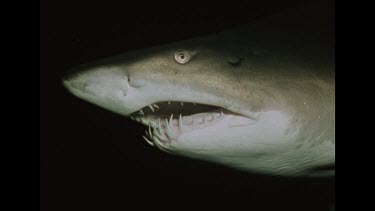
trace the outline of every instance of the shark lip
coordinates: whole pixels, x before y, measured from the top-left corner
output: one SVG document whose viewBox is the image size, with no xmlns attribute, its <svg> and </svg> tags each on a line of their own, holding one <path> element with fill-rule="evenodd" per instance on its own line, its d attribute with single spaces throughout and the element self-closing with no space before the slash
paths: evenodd
<svg viewBox="0 0 375 211">
<path fill-rule="evenodd" d="M 148 105 L 137 111 L 130 114 L 130 118 L 147 126 L 146 135 L 142 137 L 151 145 L 156 146 L 164 151 L 168 150 L 163 145 L 170 144 L 172 141 L 176 141 L 181 134 L 205 128 L 213 125 L 219 122 L 229 115 L 246 118 L 244 116 L 224 108 L 217 106 L 187 102 L 177 102 L 167 101 L 165 102 L 160 102 Z"/>
</svg>

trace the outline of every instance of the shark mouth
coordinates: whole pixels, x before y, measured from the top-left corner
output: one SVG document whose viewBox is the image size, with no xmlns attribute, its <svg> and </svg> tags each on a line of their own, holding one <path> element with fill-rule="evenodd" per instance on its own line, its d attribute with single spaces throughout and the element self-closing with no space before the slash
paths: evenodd
<svg viewBox="0 0 375 211">
<path fill-rule="evenodd" d="M 233 112 L 221 107 L 209 105 L 187 102 L 173 102 L 170 101 L 166 102 L 160 102 L 146 106 L 139 110 L 130 114 L 130 118 L 147 126 L 146 135 L 143 137 L 148 144 L 155 146 L 165 151 L 166 150 L 163 146 L 177 140 L 181 134 L 208 127 L 217 123 L 227 116 L 231 115 L 236 118 L 242 118 L 241 124 L 245 118 L 245 125 L 249 125 L 249 123 L 254 123 L 254 120 L 246 118 L 239 114 Z"/>
</svg>

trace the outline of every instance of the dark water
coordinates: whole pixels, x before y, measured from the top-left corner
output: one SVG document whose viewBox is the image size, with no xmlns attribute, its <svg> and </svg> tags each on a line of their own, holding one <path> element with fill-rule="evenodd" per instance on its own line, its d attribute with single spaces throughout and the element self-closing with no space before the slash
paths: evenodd
<svg viewBox="0 0 375 211">
<path fill-rule="evenodd" d="M 41 171 L 41 210 L 122 210 L 135 206 L 141 209 L 149 205 L 157 209 L 163 207 L 177 209 L 189 207 L 196 209 L 207 207 L 211 210 L 219 208 L 257 210 L 329 210 L 334 201 L 334 179 L 283 179 L 243 173 L 213 164 L 169 155 L 159 151 L 146 144 L 141 137 L 145 127 L 76 98 L 63 89 L 59 79 L 67 69 L 100 58 L 124 52 L 129 50 L 186 38 L 197 35 L 224 29 L 239 24 L 294 6 L 301 1 L 260 1 L 245 4 L 231 1 L 224 4 L 198 4 L 186 1 L 176 1 L 165 3 L 142 1 L 117 3 L 110 1 L 95 3 L 88 1 L 53 1 L 41 0 Z"/>
</svg>

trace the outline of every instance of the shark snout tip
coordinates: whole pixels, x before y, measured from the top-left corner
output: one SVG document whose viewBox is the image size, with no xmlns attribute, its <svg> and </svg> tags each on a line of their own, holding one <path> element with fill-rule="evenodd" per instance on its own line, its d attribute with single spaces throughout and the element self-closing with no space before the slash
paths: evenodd
<svg viewBox="0 0 375 211">
<path fill-rule="evenodd" d="M 64 88 L 69 89 L 69 81 L 63 78 L 62 80 L 61 78 L 61 83 Z"/>
</svg>

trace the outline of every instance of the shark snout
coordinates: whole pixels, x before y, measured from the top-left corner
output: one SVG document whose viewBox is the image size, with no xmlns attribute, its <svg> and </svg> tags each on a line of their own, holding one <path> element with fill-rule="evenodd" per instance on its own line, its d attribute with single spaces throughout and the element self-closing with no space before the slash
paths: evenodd
<svg viewBox="0 0 375 211">
<path fill-rule="evenodd" d="M 62 85 L 72 94 L 77 97 L 112 111 L 126 115 L 138 105 L 132 105 L 132 97 L 129 97 L 131 91 L 129 85 L 129 78 L 126 69 L 116 66 L 101 65 L 99 66 L 89 66 L 89 68 L 82 68 L 71 71 L 62 77 Z"/>
<path fill-rule="evenodd" d="M 88 90 L 86 89 L 89 83 L 89 79 L 88 81 L 87 78 L 80 76 L 81 74 L 73 70 L 71 70 L 62 76 L 62 81 L 61 79 L 62 84 L 66 89 L 74 94 L 74 93 L 81 92 L 85 92 Z"/>
<path fill-rule="evenodd" d="M 85 82 L 85 78 L 81 76 L 83 76 L 83 74 L 88 72 L 93 68 L 91 67 L 87 67 L 87 65 L 83 66 L 77 67 L 76 68 L 70 69 L 63 74 L 61 78 L 62 85 L 67 89 L 67 90 L 72 91 L 72 89 L 81 90 L 83 91 L 87 85 L 87 82 Z"/>
<path fill-rule="evenodd" d="M 88 85 L 89 84 L 83 81 L 76 80 L 72 80 L 68 78 L 63 78 L 62 81 L 63 86 L 69 91 L 72 92 L 88 92 L 88 90 L 86 89 Z"/>
</svg>

